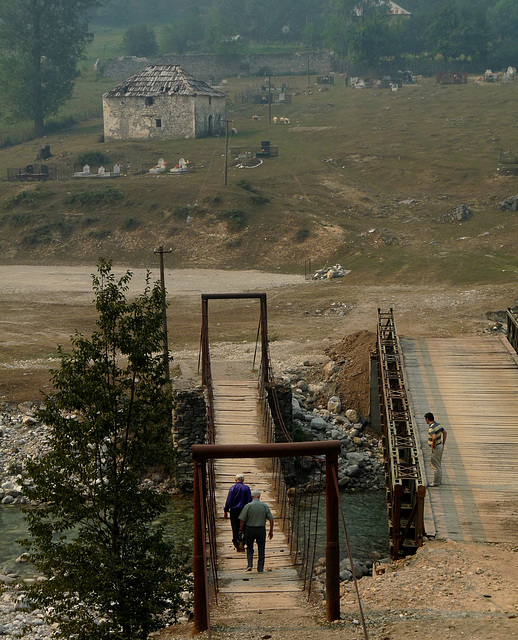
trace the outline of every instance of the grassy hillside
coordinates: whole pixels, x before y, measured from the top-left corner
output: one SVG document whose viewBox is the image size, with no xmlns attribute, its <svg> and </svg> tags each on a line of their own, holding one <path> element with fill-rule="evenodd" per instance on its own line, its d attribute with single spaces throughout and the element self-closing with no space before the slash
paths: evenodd
<svg viewBox="0 0 518 640">
<path fill-rule="evenodd" d="M 518 83 L 504 84 L 437 86 L 432 79 L 394 91 L 376 89 L 355 90 L 346 86 L 342 76 L 325 92 L 314 85 L 307 91 L 307 77 L 275 78 L 276 85 L 286 80 L 294 97 L 290 105 L 272 107 L 272 115 L 290 117 L 290 125 L 269 125 L 267 107 L 236 104 L 234 94 L 261 83 L 257 78 L 228 80 L 228 117 L 238 132 L 230 145 L 256 145 L 266 139 L 279 146 L 279 157 L 265 159 L 261 167 L 249 169 L 228 168 L 228 186 L 224 186 L 224 139 L 113 143 L 101 142 L 102 120 L 92 120 L 66 132 L 0 151 L 0 176 L 7 176 L 7 168 L 34 162 L 39 147 L 49 143 L 54 157 L 48 162 L 58 167 L 65 179 L 34 184 L 0 181 L 0 263 L 92 263 L 100 255 L 135 266 L 148 265 L 154 248 L 160 245 L 174 248 L 167 264 L 178 267 L 206 266 L 303 272 L 305 259 L 315 268 L 338 262 L 349 269 L 354 282 L 443 280 L 458 283 L 507 281 L 518 269 L 515 246 L 518 229 L 516 213 L 499 211 L 499 202 L 518 193 L 518 176 L 503 177 L 497 173 L 498 151 L 518 148 L 515 120 Z M 113 162 L 122 163 L 128 175 L 112 181 L 78 181 L 70 177 L 78 155 L 87 151 L 101 151 Z M 160 156 L 173 164 L 182 156 L 197 164 L 198 172 L 181 176 L 141 174 L 142 165 L 154 165 Z M 113 82 L 92 80 L 81 100 L 95 102 Z M 472 219 L 462 222 L 452 220 L 453 210 L 462 203 L 473 211 Z"/>
</svg>

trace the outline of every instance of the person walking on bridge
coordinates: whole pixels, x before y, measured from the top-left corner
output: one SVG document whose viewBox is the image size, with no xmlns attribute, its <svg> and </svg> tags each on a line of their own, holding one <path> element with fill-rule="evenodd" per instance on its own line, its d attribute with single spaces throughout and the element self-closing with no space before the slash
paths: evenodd
<svg viewBox="0 0 518 640">
<path fill-rule="evenodd" d="M 240 526 L 239 516 L 244 506 L 252 501 L 250 486 L 244 484 L 244 474 L 237 474 L 235 477 L 235 484 L 229 489 L 224 509 L 224 518 L 228 520 L 229 513 L 232 530 L 232 541 L 237 551 L 244 551 L 240 546 L 238 538 Z"/>
<path fill-rule="evenodd" d="M 433 413 L 427 412 L 424 416 L 425 420 L 429 427 L 428 438 L 428 443 L 431 449 L 431 465 L 434 471 L 434 480 L 428 486 L 433 487 L 440 486 L 442 482 L 442 468 L 441 468 L 443 449 L 446 441 L 447 433 L 443 427 L 436 421 Z"/>
<path fill-rule="evenodd" d="M 246 505 L 241 512 L 239 516 L 240 522 L 240 531 L 244 532 L 247 551 L 247 571 L 251 571 L 253 567 L 254 541 L 257 542 L 258 552 L 257 572 L 263 572 L 264 568 L 265 558 L 266 528 L 266 520 L 270 521 L 268 537 L 271 540 L 273 536 L 274 519 L 269 506 L 260 500 L 261 493 L 258 489 L 251 492 L 252 498 L 252 502 Z"/>
</svg>

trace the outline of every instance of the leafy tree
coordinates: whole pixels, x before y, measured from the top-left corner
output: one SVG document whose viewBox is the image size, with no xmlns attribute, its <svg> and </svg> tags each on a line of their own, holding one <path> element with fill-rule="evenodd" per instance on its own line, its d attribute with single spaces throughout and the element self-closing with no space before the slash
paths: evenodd
<svg viewBox="0 0 518 640">
<path fill-rule="evenodd" d="M 205 25 L 198 8 L 195 6 L 189 8 L 175 19 L 172 23 L 165 26 L 162 31 L 160 40 L 161 50 L 165 53 L 177 52 L 182 54 L 195 47 L 199 47 L 203 40 L 205 35 Z"/>
<path fill-rule="evenodd" d="M 153 56 L 158 53 L 158 45 L 156 35 L 153 28 L 145 24 L 131 25 L 125 32 L 122 41 L 121 45 L 123 53 L 127 55 L 132 55 L 142 57 Z"/>
<path fill-rule="evenodd" d="M 57 112 L 58 108 L 71 97 L 75 79 L 78 74 L 77 63 L 91 39 L 87 19 L 89 9 L 99 4 L 101 0 L 17 0 L 13 2 L 2 0 L 0 4 L 0 96 L 5 112 L 16 120 L 33 120 L 35 133 L 40 136 L 44 131 L 44 119 Z"/>
<path fill-rule="evenodd" d="M 427 27 L 424 32 L 424 39 L 427 44 L 428 52 L 432 55 L 440 54 L 445 62 L 463 56 L 478 60 L 484 60 L 487 51 L 488 33 L 484 7 L 475 0 L 466 1 L 444 0 L 436 5 L 432 13 Z"/>
<path fill-rule="evenodd" d="M 514 0 L 500 0 L 489 8 L 487 12 L 488 25 L 490 30 L 490 37 L 492 49 L 492 59 L 491 64 L 501 68 L 506 68 L 510 65 L 516 66 L 516 35 L 518 32 L 518 3 Z"/>
<path fill-rule="evenodd" d="M 384 1 L 374 3 L 370 0 L 331 0 L 331 11 L 326 32 L 327 43 L 340 55 L 353 59 L 358 62 L 373 66 L 380 62 L 380 58 L 389 56 L 393 54 L 396 43 L 394 36 L 396 30 L 391 27 L 388 16 L 388 3 Z"/>
<path fill-rule="evenodd" d="M 53 372 L 54 393 L 46 397 L 46 404 L 39 416 L 51 429 L 49 441 L 51 451 L 47 456 L 28 465 L 30 498 L 45 504 L 43 508 L 26 511 L 30 538 L 24 542 L 35 564 L 48 580 L 28 588 L 28 597 L 38 606 L 47 608 L 48 620 L 58 623 L 59 637 L 81 640 L 146 639 L 149 633 L 163 625 L 162 615 L 167 608 L 175 615 L 180 605 L 179 591 L 185 589 L 185 577 L 175 564 L 172 547 L 164 541 L 161 529 L 151 523 L 165 508 L 167 498 L 144 482 L 146 471 L 172 462 L 172 449 L 167 424 L 171 409 L 171 395 L 165 384 L 165 362 L 161 353 L 163 337 L 162 323 L 163 295 L 159 282 L 151 288 L 148 275 L 145 291 L 132 302 L 126 299 L 131 272 L 116 280 L 111 270 L 111 263 L 100 259 L 93 284 L 98 315 L 97 328 L 89 339 L 77 333 L 72 337 L 72 350 L 68 353 L 59 348 L 60 368 Z"/>
</svg>

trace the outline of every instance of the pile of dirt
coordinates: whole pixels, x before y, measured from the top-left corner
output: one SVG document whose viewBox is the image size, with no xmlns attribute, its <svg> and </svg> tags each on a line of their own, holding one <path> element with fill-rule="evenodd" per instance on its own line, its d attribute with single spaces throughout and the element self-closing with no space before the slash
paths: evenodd
<svg viewBox="0 0 518 640">
<path fill-rule="evenodd" d="M 451 540 L 429 540 L 415 555 L 390 564 L 384 564 L 385 571 L 383 575 L 362 578 L 358 583 L 359 593 L 366 624 L 367 636 L 363 632 L 357 598 L 353 582 L 341 583 L 341 620 L 333 623 L 325 623 L 325 610 L 322 604 L 313 606 L 306 602 L 305 615 L 295 617 L 292 611 L 277 609 L 262 611 L 260 595 L 256 607 L 239 612 L 233 609 L 231 600 L 222 602 L 211 610 L 212 628 L 211 637 L 217 640 L 233 640 L 270 638 L 275 640 L 366 640 L 415 640 L 460 639 L 481 640 L 509 640 L 518 636 L 518 548 L 507 545 L 456 542 Z M 194 636 L 192 624 L 166 628 L 154 635 L 160 640 L 185 640 Z M 210 636 L 205 632 L 195 637 L 204 640 Z"/>
<path fill-rule="evenodd" d="M 343 406 L 358 410 L 361 416 L 367 418 L 370 414 L 370 355 L 376 345 L 376 334 L 363 329 L 347 336 L 337 344 L 325 350 L 325 354 L 337 364 L 339 369 L 335 379 L 336 383 L 336 394 L 340 397 Z"/>
</svg>

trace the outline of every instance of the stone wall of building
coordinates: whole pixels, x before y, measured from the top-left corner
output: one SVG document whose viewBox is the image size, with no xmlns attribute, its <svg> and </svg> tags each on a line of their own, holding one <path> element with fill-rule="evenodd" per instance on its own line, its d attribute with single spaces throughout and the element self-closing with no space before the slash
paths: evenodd
<svg viewBox="0 0 518 640">
<path fill-rule="evenodd" d="M 177 451 L 177 474 L 178 486 L 184 491 L 193 491 L 193 471 L 192 448 L 193 444 L 205 444 L 206 440 L 207 422 L 205 397 L 203 388 L 199 387 L 194 389 L 175 391 L 175 408 L 173 412 L 173 438 L 175 447 Z"/>
<path fill-rule="evenodd" d="M 226 56 L 211 54 L 173 54 L 152 58 L 140 58 L 133 56 L 128 56 L 108 59 L 98 66 L 105 77 L 111 77 L 119 79 L 126 78 L 136 74 L 149 65 L 160 64 L 178 65 L 196 78 L 208 82 L 216 82 L 226 77 L 256 75 L 284 75 L 303 74 L 324 75 L 334 70 L 334 57 L 328 52 L 301 52 L 286 54 L 251 54 L 239 56 Z"/>
<path fill-rule="evenodd" d="M 195 137 L 203 137 L 209 135 L 218 135 L 224 132 L 226 102 L 226 98 L 222 97 L 218 98 L 204 95 L 198 95 L 195 100 Z"/>
<path fill-rule="evenodd" d="M 143 97 L 103 98 L 104 135 L 106 140 L 179 139 L 200 137 L 219 133 L 225 119 L 225 99 L 206 96 L 164 96 L 150 98 Z"/>
</svg>

